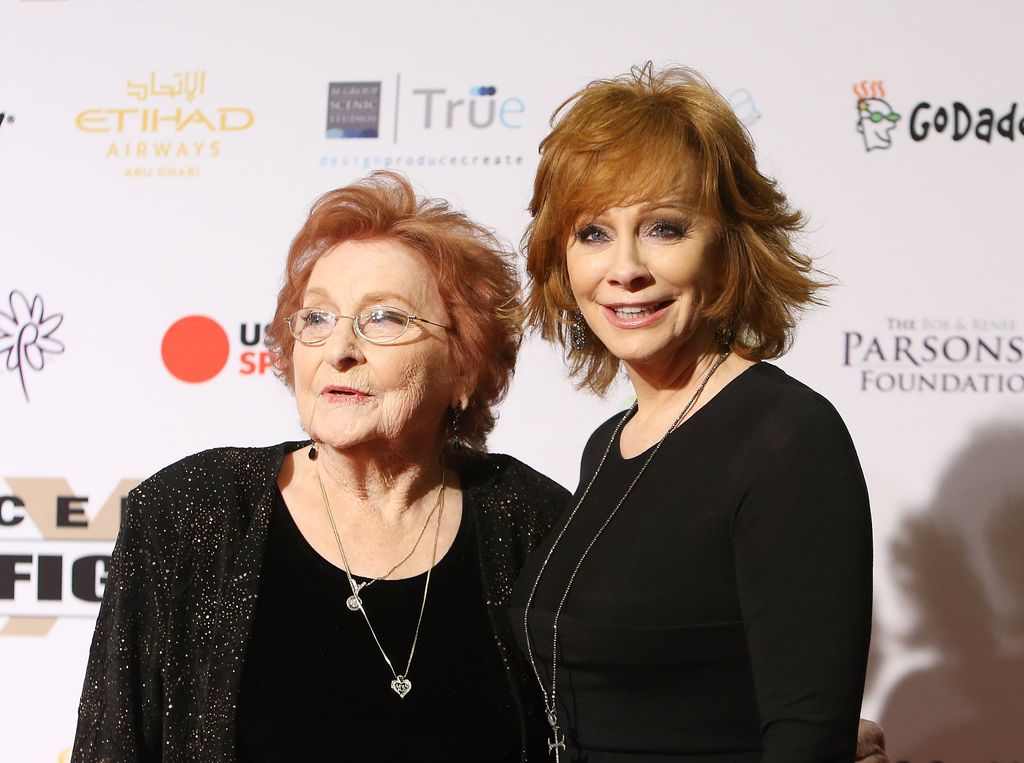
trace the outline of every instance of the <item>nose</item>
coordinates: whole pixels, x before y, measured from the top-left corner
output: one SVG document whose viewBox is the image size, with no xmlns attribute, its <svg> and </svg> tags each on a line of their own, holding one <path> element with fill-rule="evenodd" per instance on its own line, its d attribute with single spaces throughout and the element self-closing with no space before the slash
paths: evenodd
<svg viewBox="0 0 1024 763">
<path fill-rule="evenodd" d="M 652 277 L 644 258 L 640 243 L 636 237 L 632 235 L 618 237 L 612 252 L 613 260 L 606 277 L 609 284 L 631 291 L 638 291 L 651 283 Z"/>
<path fill-rule="evenodd" d="M 365 361 L 361 347 L 361 340 L 355 332 L 353 320 L 343 316 L 339 316 L 333 331 L 324 344 L 325 359 L 331 366 L 340 370 L 344 370 Z"/>
</svg>

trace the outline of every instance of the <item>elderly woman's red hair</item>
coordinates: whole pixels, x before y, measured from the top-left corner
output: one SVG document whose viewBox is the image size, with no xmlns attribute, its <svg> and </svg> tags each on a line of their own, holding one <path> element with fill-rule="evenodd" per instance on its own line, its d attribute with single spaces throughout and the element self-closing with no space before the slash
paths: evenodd
<svg viewBox="0 0 1024 763">
<path fill-rule="evenodd" d="M 580 219 L 614 207 L 655 200 L 691 207 L 707 218 L 715 231 L 716 293 L 704 295 L 702 318 L 734 337 L 732 351 L 754 361 L 779 356 L 788 348 L 799 308 L 818 301 L 814 292 L 823 285 L 812 277 L 812 260 L 795 249 L 793 239 L 804 223 L 801 214 L 790 207 L 774 181 L 758 172 L 751 138 L 728 104 L 698 73 L 682 68 L 655 69 L 649 63 L 615 79 L 594 81 L 559 106 L 552 118 L 553 130 L 541 143 L 542 154 L 530 207 L 533 217 L 524 239 L 531 290 L 527 302 L 528 321 L 547 339 L 560 342 L 567 352 L 571 373 L 596 392 L 604 392 L 615 378 L 620 363 L 589 331 L 584 349 L 573 349 L 568 326 L 575 306 L 565 264 L 567 243 Z"/>
<path fill-rule="evenodd" d="M 468 407 L 460 414 L 458 440 L 481 449 L 495 422 L 494 408 L 508 391 L 521 339 L 521 308 L 516 270 L 510 255 L 491 233 L 439 199 L 418 199 L 407 179 L 396 173 L 382 170 L 343 188 L 328 192 L 315 201 L 307 220 L 291 244 L 274 319 L 266 331 L 268 348 L 275 355 L 277 373 L 290 388 L 293 384 L 292 352 L 295 341 L 283 319 L 299 309 L 315 262 L 340 243 L 352 240 L 387 240 L 402 243 L 420 254 L 435 276 L 437 287 L 451 320 L 449 334 L 451 361 L 473 391 Z"/>
</svg>

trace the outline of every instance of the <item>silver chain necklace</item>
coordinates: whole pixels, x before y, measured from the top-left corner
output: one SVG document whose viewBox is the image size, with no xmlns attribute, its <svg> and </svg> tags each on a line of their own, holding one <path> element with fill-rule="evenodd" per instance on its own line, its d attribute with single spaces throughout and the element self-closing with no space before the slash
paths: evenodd
<svg viewBox="0 0 1024 763">
<path fill-rule="evenodd" d="M 559 619 L 575 579 L 586 557 L 624 503 L 662 445 L 692 408 L 715 372 L 731 353 L 727 351 L 722 353 L 708 371 L 689 400 L 648 456 L 625 492 L 586 547 L 571 574 L 554 615 L 552 645 L 552 675 L 550 696 L 540 675 L 531 644 L 528 621 L 529 612 L 541 579 L 555 550 L 590 491 L 607 459 L 621 429 L 638 406 L 638 400 L 634 402 L 617 424 L 597 468 L 576 505 L 556 537 L 539 570 L 530 592 L 523 615 L 523 624 L 527 654 L 543 696 L 547 721 L 551 727 L 551 738 L 548 742 L 548 753 L 554 753 L 556 763 L 560 761 L 560 751 L 565 749 L 564 737 L 558 724 L 557 707 L 557 651 Z"/>
<path fill-rule="evenodd" d="M 345 572 L 352 594 L 346 602 L 351 610 L 351 602 L 354 597 L 356 606 L 363 615 L 372 636 L 393 676 L 390 687 L 402 699 L 411 691 L 412 683 L 408 677 L 418 638 L 426 603 L 432 569 L 436 563 L 436 559 L 440 527 L 444 506 L 444 485 L 445 471 L 442 463 L 441 484 L 439 490 L 438 509 L 431 563 L 427 571 L 420 610 L 405 670 L 400 674 L 396 672 L 393 664 L 380 642 L 370 621 L 364 605 L 358 595 L 360 589 L 370 583 L 359 585 L 353 579 L 325 488 L 318 470 L 316 474 L 323 501 L 337 546 L 341 556 Z"/>
<path fill-rule="evenodd" d="M 346 605 L 350 611 L 355 612 L 360 610 L 362 605 L 361 592 L 380 580 L 387 579 L 400 567 L 404 565 L 414 554 L 430 522 L 431 518 L 442 502 L 443 486 L 439 489 L 435 502 L 425 521 L 413 546 L 409 553 L 382 575 L 363 582 L 356 581 L 352 577 L 351 582 L 354 586 L 354 591 L 346 600 Z M 335 534 L 340 550 L 340 539 L 335 528 Z"/>
</svg>

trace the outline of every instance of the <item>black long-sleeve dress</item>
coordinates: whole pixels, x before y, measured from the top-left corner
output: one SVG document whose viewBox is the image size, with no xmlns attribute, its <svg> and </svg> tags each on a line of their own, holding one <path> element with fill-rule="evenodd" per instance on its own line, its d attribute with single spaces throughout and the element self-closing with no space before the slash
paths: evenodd
<svg viewBox="0 0 1024 763">
<path fill-rule="evenodd" d="M 760 363 L 741 374 L 670 435 L 580 569 L 559 622 L 558 714 L 569 745 L 566 757 L 597 763 L 649 760 L 702 763 L 848 763 L 853 760 L 870 629 L 871 591 L 871 541 L 867 491 L 853 445 L 841 418 L 825 399 L 770 364 Z M 530 633 L 543 680 L 550 691 L 553 614 L 574 566 L 647 457 L 623 458 L 616 440 L 594 486 L 553 555 L 540 584 L 530 616 Z M 521 647 L 524 643 L 523 604 L 563 519 L 528 561 L 513 596 L 511 620 Z M 590 481 L 617 422 L 617 416 L 596 430 L 583 454 L 580 491 Z"/>
</svg>

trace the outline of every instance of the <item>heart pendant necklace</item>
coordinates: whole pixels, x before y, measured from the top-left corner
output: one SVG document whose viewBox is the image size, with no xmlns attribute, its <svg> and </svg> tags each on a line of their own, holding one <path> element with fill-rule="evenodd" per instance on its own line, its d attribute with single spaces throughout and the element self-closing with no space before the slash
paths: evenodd
<svg viewBox="0 0 1024 763">
<path fill-rule="evenodd" d="M 428 593 L 432 569 L 436 563 L 439 534 L 444 505 L 445 470 L 442 460 L 441 471 L 441 481 L 437 500 L 426 521 L 436 510 L 437 514 L 431 564 L 427 571 L 419 614 L 406 666 L 403 674 L 398 674 L 375 632 L 364 605 L 359 595 L 360 590 L 382 578 L 377 578 L 358 584 L 351 575 L 350 568 L 330 505 L 327 493 L 318 470 L 316 474 L 325 510 L 328 516 L 334 537 L 341 556 L 345 571 L 352 593 L 346 600 L 348 610 L 361 612 L 373 638 L 393 676 L 390 687 L 399 697 L 404 699 L 412 689 L 412 683 L 408 676 L 415 651 Z M 411 553 L 386 574 L 389 575 L 410 557 Z"/>
</svg>

